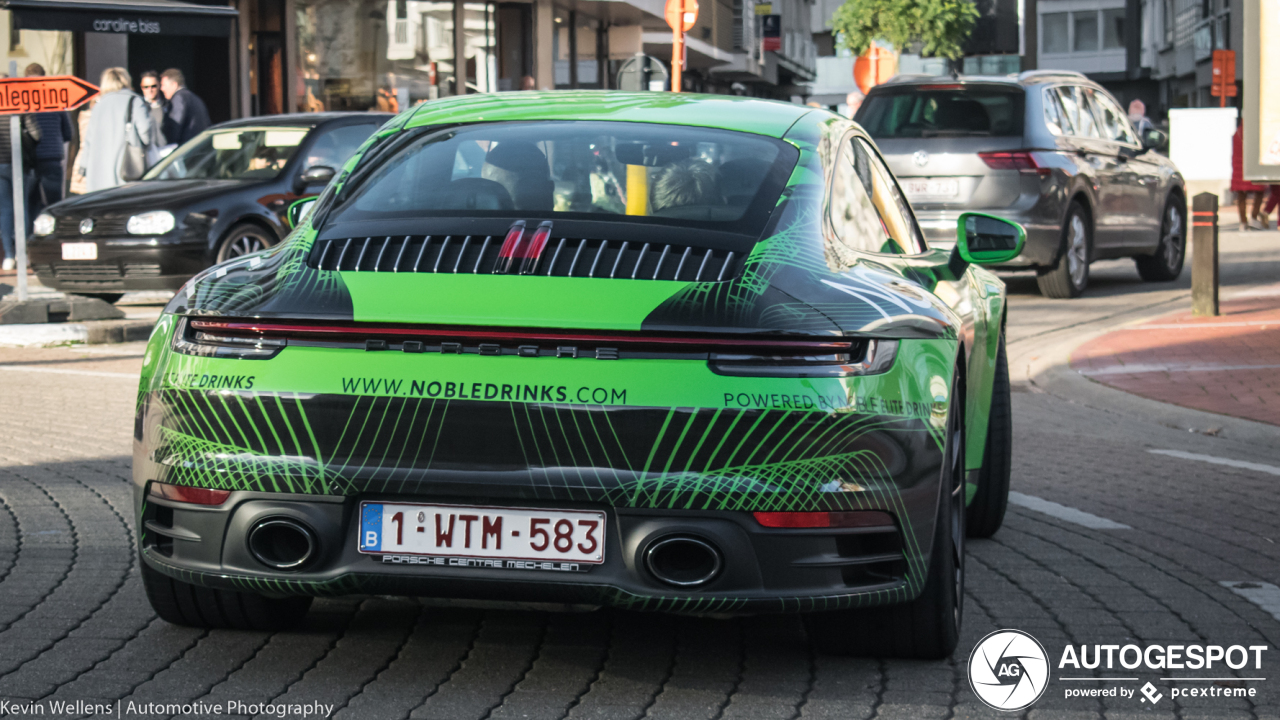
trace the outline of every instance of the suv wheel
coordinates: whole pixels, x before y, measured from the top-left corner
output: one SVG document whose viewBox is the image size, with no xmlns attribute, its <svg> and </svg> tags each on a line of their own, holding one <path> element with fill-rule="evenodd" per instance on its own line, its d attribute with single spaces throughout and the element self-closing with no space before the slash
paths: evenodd
<svg viewBox="0 0 1280 720">
<path fill-rule="evenodd" d="M 1160 244 L 1152 255 L 1135 257 L 1138 273 L 1144 282 L 1166 282 L 1176 280 L 1182 271 L 1185 257 L 1186 238 L 1184 216 L 1184 204 L 1174 195 L 1166 205 L 1162 221 Z"/>
<path fill-rule="evenodd" d="M 1082 294 L 1088 284 L 1089 276 L 1089 261 L 1092 242 L 1092 229 L 1088 213 L 1078 201 L 1073 201 L 1068 212 L 1066 221 L 1063 228 L 1063 239 L 1064 251 L 1055 267 L 1037 277 L 1037 283 L 1041 292 L 1045 297 L 1059 299 L 1074 298 Z"/>
</svg>

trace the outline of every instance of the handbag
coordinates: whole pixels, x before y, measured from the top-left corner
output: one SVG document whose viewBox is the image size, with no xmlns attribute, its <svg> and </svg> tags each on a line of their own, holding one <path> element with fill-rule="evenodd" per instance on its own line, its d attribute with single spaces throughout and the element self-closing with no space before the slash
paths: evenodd
<svg viewBox="0 0 1280 720">
<path fill-rule="evenodd" d="M 118 175 L 123 182 L 130 182 L 140 179 L 147 169 L 146 152 L 132 120 L 132 108 L 135 97 L 131 95 L 126 108 L 125 121 L 125 141 L 118 167 Z"/>
</svg>

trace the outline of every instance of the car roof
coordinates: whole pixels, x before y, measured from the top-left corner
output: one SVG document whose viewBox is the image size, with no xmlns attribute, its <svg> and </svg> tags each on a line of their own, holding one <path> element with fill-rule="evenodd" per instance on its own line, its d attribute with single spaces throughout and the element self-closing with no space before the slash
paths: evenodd
<svg viewBox="0 0 1280 720">
<path fill-rule="evenodd" d="M 296 126 L 301 125 L 314 126 L 340 120 L 366 118 L 380 125 L 394 116 L 390 113 L 374 112 L 322 112 L 320 113 L 298 113 L 274 115 L 257 116 L 238 119 L 218 124 L 217 127 L 272 126 Z"/>
<path fill-rule="evenodd" d="M 996 84 L 1014 87 L 1024 87 L 1053 82 L 1069 81 L 1073 83 L 1097 87 L 1095 83 L 1084 75 L 1075 71 L 1057 70 L 1032 70 L 1015 74 L 1001 75 L 957 75 L 899 74 L 880 86 L 873 87 L 871 93 L 881 88 L 887 89 L 909 85 L 956 84 Z"/>
<path fill-rule="evenodd" d="M 421 104 L 405 124 L 406 128 L 428 125 L 502 121 L 555 120 L 585 120 L 639 122 L 705 127 L 752 133 L 781 138 L 798 119 L 815 109 L 790 103 L 735 96 L 658 92 L 582 91 L 535 92 L 520 91 L 457 96 Z"/>
</svg>

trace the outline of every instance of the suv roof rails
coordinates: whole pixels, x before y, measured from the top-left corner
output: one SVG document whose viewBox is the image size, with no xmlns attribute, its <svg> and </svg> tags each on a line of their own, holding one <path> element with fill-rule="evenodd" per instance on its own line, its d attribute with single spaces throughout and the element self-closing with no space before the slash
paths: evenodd
<svg viewBox="0 0 1280 720">
<path fill-rule="evenodd" d="M 1088 79 L 1085 74 L 1077 71 L 1065 70 L 1028 70 L 1020 73 L 1016 76 L 1018 80 L 1024 80 L 1039 77 L 1065 76 L 1082 79 Z"/>
</svg>

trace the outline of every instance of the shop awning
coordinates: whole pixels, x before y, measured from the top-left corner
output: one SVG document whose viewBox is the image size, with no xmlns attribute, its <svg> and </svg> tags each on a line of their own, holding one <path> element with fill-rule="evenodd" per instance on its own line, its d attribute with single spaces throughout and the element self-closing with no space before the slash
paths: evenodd
<svg viewBox="0 0 1280 720">
<path fill-rule="evenodd" d="M 174 0 L 0 0 L 0 6 L 11 11 L 17 27 L 23 29 L 112 33 L 147 36 L 227 36 L 231 35 L 232 21 L 238 14 L 237 9 L 224 5 L 202 5 Z"/>
</svg>

